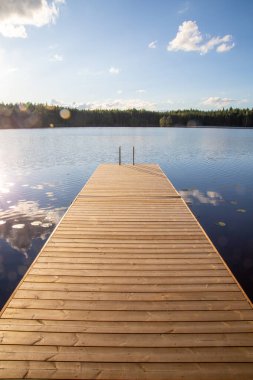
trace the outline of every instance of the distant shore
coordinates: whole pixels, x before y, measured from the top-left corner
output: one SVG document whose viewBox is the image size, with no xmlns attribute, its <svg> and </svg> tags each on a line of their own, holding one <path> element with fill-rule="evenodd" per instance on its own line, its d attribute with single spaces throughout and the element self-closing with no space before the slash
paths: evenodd
<svg viewBox="0 0 253 380">
<path fill-rule="evenodd" d="M 131 109 L 127 110 L 103 110 L 99 109 L 93 110 L 80 110 L 72 108 L 64 108 L 57 106 L 53 106 L 42 104 L 37 104 L 28 103 L 24 104 L 0 104 L 0 129 L 21 129 L 79 127 L 129 127 L 182 128 L 234 128 L 253 129 L 253 109 L 245 109 L 233 108 L 207 111 L 190 109 L 189 110 L 161 111 L 155 111 Z"/>
<path fill-rule="evenodd" d="M 34 130 L 34 131 L 38 130 L 69 129 L 75 129 L 80 128 L 84 129 L 89 128 L 95 128 L 93 129 L 102 128 L 106 129 L 110 128 L 117 129 L 126 128 L 124 129 L 131 128 L 136 129 L 140 128 L 145 129 L 162 129 L 166 130 L 179 129 L 202 129 L 225 130 L 229 129 L 234 130 L 253 130 L 253 127 L 248 127 L 226 126 L 198 126 L 194 127 L 180 126 L 175 126 L 160 128 L 156 126 L 144 126 L 146 127 L 138 126 L 105 126 L 101 125 L 97 126 L 91 125 L 93 126 L 67 126 L 69 127 L 63 126 L 58 126 L 54 128 L 46 127 L 23 128 L 1 128 L 0 126 L 0 132 L 3 131 L 8 131 L 13 130 L 18 131 L 18 130 L 22 131 L 27 130 L 31 131 Z"/>
</svg>

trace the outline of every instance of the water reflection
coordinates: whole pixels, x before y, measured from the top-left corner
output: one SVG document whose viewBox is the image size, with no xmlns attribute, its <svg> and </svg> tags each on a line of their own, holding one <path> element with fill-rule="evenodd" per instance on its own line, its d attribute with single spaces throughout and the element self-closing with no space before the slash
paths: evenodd
<svg viewBox="0 0 253 380">
<path fill-rule="evenodd" d="M 183 197 L 186 202 L 192 204 L 198 202 L 196 203 L 205 204 L 209 204 L 215 206 L 216 206 L 224 202 L 223 197 L 218 192 L 212 191 L 207 191 L 204 193 L 197 189 L 194 189 L 190 190 L 183 190 L 179 191 L 180 195 Z"/>
<path fill-rule="evenodd" d="M 40 207 L 38 202 L 32 201 L 20 201 L 16 204 L 11 206 L 6 210 L 0 212 L 0 239 L 4 239 L 12 248 L 22 253 L 27 258 L 27 253 L 32 244 L 32 239 L 38 238 L 45 240 L 47 235 L 51 232 L 62 216 L 65 210 L 65 207 L 51 209 Z"/>
</svg>

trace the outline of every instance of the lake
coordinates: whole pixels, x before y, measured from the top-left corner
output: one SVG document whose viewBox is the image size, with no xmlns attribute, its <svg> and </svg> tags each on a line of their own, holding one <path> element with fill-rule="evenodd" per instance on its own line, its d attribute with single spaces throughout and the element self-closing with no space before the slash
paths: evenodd
<svg viewBox="0 0 253 380">
<path fill-rule="evenodd" d="M 0 307 L 4 304 L 38 253 L 69 205 L 98 165 L 104 162 L 118 162 L 118 147 L 122 146 L 122 163 L 131 163 L 132 146 L 135 146 L 137 163 L 155 163 L 159 164 L 176 188 L 181 193 L 249 297 L 253 300 L 253 130 L 201 128 L 173 128 L 169 129 L 149 128 L 93 128 L 17 130 L 0 130 Z"/>
</svg>

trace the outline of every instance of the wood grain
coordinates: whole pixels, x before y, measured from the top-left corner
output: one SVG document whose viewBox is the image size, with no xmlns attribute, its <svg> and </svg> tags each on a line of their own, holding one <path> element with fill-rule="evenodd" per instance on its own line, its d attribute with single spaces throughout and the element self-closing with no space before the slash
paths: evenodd
<svg viewBox="0 0 253 380">
<path fill-rule="evenodd" d="M 154 164 L 124 165 L 105 164 L 99 166 L 77 197 L 4 308 L 0 320 L 0 379 L 86 379 L 115 380 L 232 380 L 253 378 L 253 310 L 251 304 L 200 225 L 159 166 Z"/>
</svg>

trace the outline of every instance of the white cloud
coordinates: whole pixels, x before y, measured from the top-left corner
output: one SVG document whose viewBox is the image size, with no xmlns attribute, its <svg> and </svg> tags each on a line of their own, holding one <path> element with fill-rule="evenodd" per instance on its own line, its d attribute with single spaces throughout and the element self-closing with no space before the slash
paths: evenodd
<svg viewBox="0 0 253 380">
<path fill-rule="evenodd" d="M 95 70 L 87 68 L 83 68 L 77 71 L 77 73 L 78 76 L 93 76 L 95 77 L 103 75 L 108 74 L 108 70 Z"/>
<path fill-rule="evenodd" d="M 190 6 L 189 2 L 185 2 L 182 7 L 178 10 L 178 14 L 182 14 L 187 12 L 190 8 Z"/>
<path fill-rule="evenodd" d="M 8 68 L 7 69 L 7 73 L 13 73 L 19 71 L 19 68 L 17 67 L 10 67 Z"/>
<path fill-rule="evenodd" d="M 139 89 L 135 91 L 140 94 L 146 93 L 146 90 L 142 89 Z"/>
<path fill-rule="evenodd" d="M 112 66 L 111 68 L 110 66 L 109 73 L 113 75 L 118 75 L 120 71 L 120 69 Z"/>
<path fill-rule="evenodd" d="M 216 51 L 220 53 L 226 52 L 232 49 L 235 45 L 233 42 L 230 44 L 231 45 L 223 43 L 217 47 Z"/>
<path fill-rule="evenodd" d="M 153 41 L 148 44 L 148 48 L 155 49 L 157 46 L 157 41 Z"/>
<path fill-rule="evenodd" d="M 238 102 L 241 104 L 246 104 L 250 102 L 250 100 L 246 98 L 242 99 Z"/>
<path fill-rule="evenodd" d="M 222 107 L 226 107 L 237 101 L 234 99 L 228 98 L 214 97 L 210 97 L 204 100 L 203 100 L 201 104 L 208 107 L 218 107 L 218 108 Z"/>
<path fill-rule="evenodd" d="M 133 108 L 137 109 L 141 109 L 154 110 L 157 106 L 153 103 L 148 101 L 144 101 L 140 99 L 117 99 L 113 100 L 109 99 L 109 100 L 101 102 L 92 102 L 81 105 L 81 107 L 85 107 L 82 109 L 92 109 L 90 110 L 99 109 L 117 109 L 122 110 L 133 109 Z M 80 106 L 78 107 L 80 110 Z"/>
<path fill-rule="evenodd" d="M 53 55 L 50 60 L 56 62 L 62 62 L 63 60 L 63 56 L 56 53 L 56 54 Z"/>
<path fill-rule="evenodd" d="M 65 107 L 76 108 L 80 110 L 90 110 L 101 109 L 110 110 L 115 109 L 124 110 L 136 108 L 134 109 L 139 109 L 156 110 L 156 104 L 152 102 L 141 100 L 143 99 L 110 99 L 103 101 L 97 101 L 81 103 L 77 103 L 67 104 L 63 102 L 53 99 L 51 102 L 52 105 L 61 107 Z"/>
<path fill-rule="evenodd" d="M 123 93 L 123 91 L 122 90 L 118 90 L 117 93 L 118 95 L 119 93 L 119 95 Z"/>
<path fill-rule="evenodd" d="M 67 107 L 67 106 L 63 101 L 55 99 L 53 99 L 51 100 L 51 104 L 52 106 Z"/>
<path fill-rule="evenodd" d="M 108 72 L 111 75 L 116 75 L 120 74 L 121 70 L 121 69 L 114 66 L 112 66 L 108 69 L 107 67 L 107 69 L 105 68 L 100 70 L 96 70 L 88 68 L 89 67 L 79 69 L 76 74 L 79 76 L 92 76 L 96 77 L 101 76 L 108 76 Z M 121 91 L 120 89 L 119 91 Z"/>
<path fill-rule="evenodd" d="M 33 26 L 40 27 L 47 24 L 54 23 L 59 14 L 59 5 L 65 2 L 62 0 L 53 0 L 50 2 L 47 0 L 0 0 L 0 32 L 4 37 L 15 38 L 27 38 L 27 33 L 26 26 Z"/>
<path fill-rule="evenodd" d="M 26 38 L 27 36 L 26 30 L 24 26 L 22 25 L 15 25 L 7 24 L 0 22 L 0 35 L 1 33 L 4 37 L 13 38 Z"/>
<path fill-rule="evenodd" d="M 52 44 L 48 46 L 48 49 L 51 50 L 55 50 L 59 48 L 59 45 L 57 44 Z"/>
<path fill-rule="evenodd" d="M 205 54 L 209 51 L 215 48 L 217 52 L 221 53 L 226 52 L 232 49 L 235 45 L 232 40 L 232 35 L 226 35 L 222 37 L 215 36 L 215 37 L 204 38 L 198 28 L 196 21 L 184 21 L 179 27 L 176 37 L 170 41 L 167 47 L 167 51 L 177 51 L 196 52 L 200 52 L 200 54 Z"/>
</svg>

